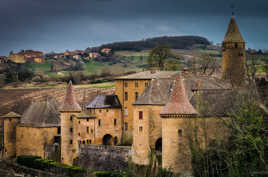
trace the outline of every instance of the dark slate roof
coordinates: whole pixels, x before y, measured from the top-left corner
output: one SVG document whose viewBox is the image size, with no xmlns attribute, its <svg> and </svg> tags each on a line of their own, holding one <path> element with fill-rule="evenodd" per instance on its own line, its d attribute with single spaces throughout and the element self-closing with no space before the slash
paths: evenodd
<svg viewBox="0 0 268 177">
<path fill-rule="evenodd" d="M 149 86 L 145 90 L 139 98 L 134 104 L 135 105 L 164 105 L 167 103 L 172 86 L 173 82 L 173 80 L 169 79 L 152 79 Z"/>
<path fill-rule="evenodd" d="M 118 98 L 116 95 L 97 95 L 86 107 L 87 109 L 94 108 L 120 108 L 122 107 Z"/>
<path fill-rule="evenodd" d="M 174 79 L 175 78 L 170 78 L 172 79 L 152 79 L 148 88 L 145 89 L 145 90 L 139 98 L 134 104 L 135 105 L 165 105 L 167 102 L 173 87 Z M 192 74 L 183 74 L 184 84 L 189 100 L 190 100 L 193 95 L 193 91 L 196 90 L 228 90 L 232 87 L 231 86 L 230 84 L 220 79 L 212 77 L 206 77 L 196 76 Z"/>
<path fill-rule="evenodd" d="M 78 112 L 82 111 L 82 110 L 75 97 L 75 95 L 73 91 L 72 82 L 70 81 L 67 87 L 66 91 L 66 95 L 62 104 L 60 108 L 60 111 L 65 111 L 69 112 L 74 111 L 78 111 Z"/>
<path fill-rule="evenodd" d="M 60 114 L 58 110 L 58 104 L 55 100 L 49 99 L 51 100 L 48 100 L 40 102 L 33 102 L 29 107 L 23 114 L 21 120 L 21 125 L 35 127 L 55 127 L 60 126 Z"/>
<path fill-rule="evenodd" d="M 174 76 L 178 73 L 175 71 L 157 71 L 153 72 L 149 71 L 143 71 L 145 72 L 141 72 L 137 73 L 124 76 L 122 76 L 115 79 L 118 80 L 133 80 L 133 79 L 137 80 L 135 79 L 139 80 L 137 79 L 146 80 L 150 80 L 155 78 L 156 79 L 169 79 L 174 78 Z"/>
<path fill-rule="evenodd" d="M 161 113 L 160 111 L 161 116 L 166 115 L 194 115 L 198 114 L 194 107 L 193 106 L 189 101 L 188 96 L 186 92 L 186 90 L 184 86 L 182 74 L 178 74 L 175 81 L 173 88 L 168 101 L 167 103 L 161 111 Z"/>
<path fill-rule="evenodd" d="M 234 91 L 230 90 L 224 90 L 218 89 L 220 90 L 205 90 L 201 92 L 196 92 L 191 99 L 190 102 L 198 111 L 200 116 L 209 117 L 221 117 L 228 116 L 231 114 L 233 107 L 234 109 L 233 103 L 234 95 L 235 95 Z"/>
</svg>

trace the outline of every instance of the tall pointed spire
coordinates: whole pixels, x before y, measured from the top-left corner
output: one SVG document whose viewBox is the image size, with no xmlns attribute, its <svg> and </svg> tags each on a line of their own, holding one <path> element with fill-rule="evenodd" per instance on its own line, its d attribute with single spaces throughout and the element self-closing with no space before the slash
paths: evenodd
<svg viewBox="0 0 268 177">
<path fill-rule="evenodd" d="M 75 96 L 73 92 L 72 82 L 70 81 L 67 87 L 66 91 L 66 95 L 62 105 L 60 107 L 60 111 L 64 112 L 64 111 L 69 112 L 76 111 L 74 112 L 78 111 L 82 111 L 82 110 L 80 106 L 77 102 Z"/>
<path fill-rule="evenodd" d="M 245 42 L 241 34 L 238 26 L 234 17 L 235 16 L 232 16 L 228 27 L 227 31 L 225 35 L 223 43 L 224 42 Z"/>
<path fill-rule="evenodd" d="M 173 91 L 172 91 L 168 102 L 159 114 L 163 117 L 190 117 L 194 115 L 198 114 L 189 101 L 186 91 L 186 90 L 183 83 L 183 79 L 181 74 L 177 75 L 175 83 L 173 87 Z"/>
</svg>

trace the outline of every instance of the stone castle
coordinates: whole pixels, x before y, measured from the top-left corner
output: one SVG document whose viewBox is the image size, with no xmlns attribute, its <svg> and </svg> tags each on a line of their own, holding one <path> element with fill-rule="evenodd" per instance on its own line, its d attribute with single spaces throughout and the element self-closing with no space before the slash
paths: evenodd
<svg viewBox="0 0 268 177">
<path fill-rule="evenodd" d="M 76 100 L 71 82 L 67 85 L 66 96 L 60 106 L 51 98 L 46 101 L 31 104 L 22 116 L 12 112 L 2 116 L 4 123 L 4 157 L 14 157 L 20 155 L 36 155 L 46 158 L 56 157 L 63 163 L 72 165 L 74 160 L 78 157 L 81 145 L 101 144 L 106 145 L 132 145 L 132 161 L 137 164 L 144 165 L 149 163 L 149 156 L 151 152 L 157 152 L 162 154 L 162 168 L 171 169 L 174 173 L 191 171 L 191 158 L 187 136 L 196 131 L 201 143 L 228 136 L 221 121 L 228 118 L 227 110 L 231 108 L 230 101 L 232 90 L 228 80 L 235 82 L 240 85 L 244 79 L 245 71 L 245 44 L 234 18 L 232 17 L 223 42 L 222 78 L 197 76 L 187 72 L 178 73 L 177 71 L 147 71 L 116 78 L 114 95 L 98 95 L 87 105 L 83 107 Z M 209 136 L 205 140 L 202 126 L 205 126 Z"/>
</svg>

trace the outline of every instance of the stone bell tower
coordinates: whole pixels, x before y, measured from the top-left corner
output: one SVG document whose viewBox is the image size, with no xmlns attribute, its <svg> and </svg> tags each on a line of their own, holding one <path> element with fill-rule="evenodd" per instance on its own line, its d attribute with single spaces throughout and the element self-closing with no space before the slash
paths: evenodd
<svg viewBox="0 0 268 177">
<path fill-rule="evenodd" d="M 246 58 L 245 46 L 245 42 L 240 32 L 234 16 L 232 16 L 227 30 L 226 34 L 222 43 L 222 78 L 226 80 L 229 80 L 232 84 L 233 85 L 239 86 L 239 85 L 243 84 L 245 78 L 246 70 L 245 66 Z"/>
<path fill-rule="evenodd" d="M 82 110 L 80 106 L 77 102 L 74 94 L 72 86 L 72 82 L 70 81 L 67 87 L 65 99 L 60 107 L 61 130 L 61 162 L 65 164 L 72 165 L 73 163 L 73 156 L 78 152 L 76 152 L 78 147 L 77 142 L 73 133 L 73 125 L 74 119 Z"/>
<path fill-rule="evenodd" d="M 176 79 L 168 102 L 162 110 L 161 109 L 160 115 L 162 119 L 162 167 L 170 170 L 176 173 L 191 173 L 191 159 L 190 148 L 188 147 L 188 143 L 186 133 L 189 129 L 188 128 L 189 126 L 196 117 L 198 113 L 189 101 L 183 81 L 183 75 L 179 74 Z"/>
</svg>

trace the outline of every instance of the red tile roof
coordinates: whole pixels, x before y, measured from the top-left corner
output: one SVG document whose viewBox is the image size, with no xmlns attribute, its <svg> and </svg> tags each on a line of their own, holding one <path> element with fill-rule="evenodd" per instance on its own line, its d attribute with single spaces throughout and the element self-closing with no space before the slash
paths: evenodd
<svg viewBox="0 0 268 177">
<path fill-rule="evenodd" d="M 76 111 L 74 112 L 79 111 L 77 112 L 82 111 L 81 107 L 80 106 L 77 102 L 74 94 L 72 86 L 72 82 L 70 81 L 67 87 L 66 91 L 66 95 L 63 103 L 60 108 L 60 111 L 63 112 L 69 112 Z"/>
<path fill-rule="evenodd" d="M 173 89 L 169 98 L 168 102 L 159 114 L 163 117 L 176 117 L 187 116 L 187 117 L 198 114 L 196 110 L 194 108 L 189 101 L 183 82 L 183 79 L 181 74 L 176 76 L 175 85 L 174 83 Z"/>
</svg>

